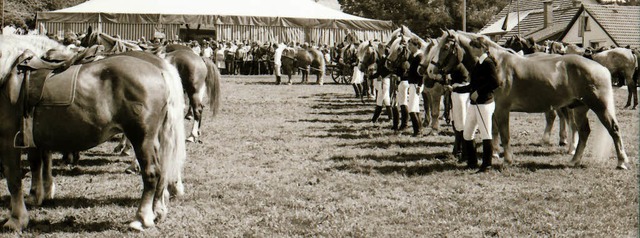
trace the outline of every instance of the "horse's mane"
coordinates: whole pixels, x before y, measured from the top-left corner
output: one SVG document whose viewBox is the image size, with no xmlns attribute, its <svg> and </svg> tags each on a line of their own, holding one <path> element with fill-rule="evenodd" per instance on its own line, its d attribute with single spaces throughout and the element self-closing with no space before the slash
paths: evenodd
<svg viewBox="0 0 640 238">
<path fill-rule="evenodd" d="M 506 48 L 500 45 L 492 40 L 488 37 L 484 35 L 475 33 L 466 32 L 458 30 L 455 32 L 458 36 L 457 37 L 459 42 L 461 42 L 459 36 L 463 36 L 468 39 L 465 39 L 464 43 L 468 45 L 471 40 L 473 39 L 480 38 L 484 38 L 486 43 L 488 44 L 490 48 L 496 49 L 500 51 L 504 51 L 508 53 L 519 55 L 519 54 L 512 49 Z"/>
<path fill-rule="evenodd" d="M 41 57 L 48 51 L 53 49 L 61 51 L 65 53 L 73 54 L 72 50 L 68 49 L 63 45 L 45 36 L 37 35 L 0 35 L 0 85 L 4 83 L 4 79 L 8 76 L 13 69 L 11 68 L 14 61 L 26 50 L 32 51 L 37 57 Z"/>
</svg>

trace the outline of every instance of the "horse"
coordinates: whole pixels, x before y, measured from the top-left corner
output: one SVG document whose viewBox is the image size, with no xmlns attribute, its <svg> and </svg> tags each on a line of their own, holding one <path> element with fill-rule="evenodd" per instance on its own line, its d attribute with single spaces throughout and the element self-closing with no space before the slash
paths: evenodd
<svg viewBox="0 0 640 238">
<path fill-rule="evenodd" d="M 567 144 L 567 128 L 568 124 L 567 117 L 567 113 L 566 109 L 560 109 L 556 110 L 550 110 L 544 113 L 545 114 L 546 124 L 543 135 L 542 139 L 542 143 L 547 145 L 551 144 L 550 139 L 550 134 L 553 128 L 555 119 L 557 117 L 559 117 L 559 145 L 563 146 Z M 525 40 L 517 35 L 514 35 L 505 42 L 504 47 L 512 49 L 517 52 L 522 51 L 526 57 L 539 55 L 541 53 L 546 53 L 546 48 L 539 45 L 535 43 L 535 41 L 531 37 Z M 575 148 L 569 148 L 569 153 L 573 152 Z M 558 47 L 556 45 L 556 50 Z"/>
<path fill-rule="evenodd" d="M 579 47 L 571 45 L 573 50 L 568 49 L 567 53 L 579 54 L 595 61 L 599 63 L 608 69 L 612 75 L 613 78 L 623 78 L 628 90 L 628 94 L 627 101 L 624 107 L 627 108 L 631 105 L 633 99 L 633 104 L 632 109 L 636 109 L 638 104 L 637 85 L 637 80 L 634 76 L 634 74 L 638 65 L 638 60 L 631 49 L 621 48 L 620 47 L 599 52 L 595 52 L 591 49 L 582 49 Z"/>
<path fill-rule="evenodd" d="M 64 46 L 43 36 L 26 36 L 0 36 L 0 59 L 3 63 L 0 69 L 0 89 L 5 93 L 0 99 L 0 119 L 3 123 L 0 130 L 2 162 L 7 183 L 11 196 L 11 214 L 4 227 L 19 231 L 28 225 L 29 219 L 22 190 L 22 173 L 20 167 L 20 156 L 21 148 L 27 149 L 31 166 L 32 183 L 28 200 L 37 205 L 54 196 L 55 190 L 51 170 L 51 151 L 77 151 L 89 149 L 107 140 L 117 133 L 123 133 L 130 139 L 142 168 L 143 191 L 135 220 L 128 225 L 132 228 L 140 230 L 155 226 L 154 219 L 161 220 L 167 216 L 166 191 L 184 190 L 178 182 L 186 156 L 184 125 L 184 101 L 179 76 L 175 68 L 149 53 L 142 57 L 119 55 L 66 69 L 57 80 L 70 80 L 72 86 L 65 90 L 48 91 L 48 95 L 58 96 L 73 95 L 64 105 L 45 104 L 43 100 L 33 105 L 25 93 L 30 83 L 29 75 L 41 73 L 27 66 L 16 67 L 24 62 L 38 62 L 40 56 L 50 49 L 64 50 Z M 25 113 L 32 116 L 25 117 Z"/>
<path fill-rule="evenodd" d="M 195 54 L 190 47 L 174 44 L 170 44 L 165 47 L 164 59 L 177 68 L 181 78 L 183 87 L 189 100 L 189 114 L 194 116 L 194 121 L 190 135 L 186 138 L 190 142 L 197 142 L 200 135 L 200 127 L 202 123 L 202 115 L 204 108 L 204 100 L 205 94 L 209 99 L 209 106 L 211 107 L 214 118 L 219 111 L 220 95 L 220 73 L 217 67 L 210 58 L 200 56 Z M 102 40 L 106 35 L 99 32 L 94 32 L 90 26 L 86 35 L 81 41 L 81 45 L 85 47 L 97 44 L 103 44 Z M 106 52 L 119 53 L 130 51 L 140 51 L 139 48 L 128 48 L 116 51 L 112 50 L 105 50 Z"/>
<path fill-rule="evenodd" d="M 618 158 L 617 169 L 627 169 L 629 161 L 625 151 L 616 117 L 610 73 L 605 67 L 595 62 L 576 55 L 542 55 L 534 57 L 525 57 L 502 47 L 483 35 L 458 31 L 448 31 L 439 38 L 440 44 L 433 49 L 434 53 L 427 70 L 428 74 L 434 74 L 438 70 L 444 72 L 451 70 L 452 66 L 462 63 L 469 69 L 473 69 L 477 62 L 477 57 L 484 52 L 480 48 L 488 49 L 488 53 L 497 63 L 497 72 L 501 85 L 496 91 L 494 96 L 496 107 L 493 119 L 494 126 L 493 133 L 495 137 L 500 136 L 504 152 L 504 159 L 507 164 L 513 163 L 513 154 L 509 140 L 509 115 L 511 111 L 530 112 L 543 112 L 553 108 L 571 107 L 571 126 L 576 130 L 579 136 L 576 151 L 571 161 L 572 165 L 576 166 L 580 164 L 590 131 L 587 115 L 588 110 L 592 110 L 613 139 Z M 494 139 L 494 148 L 498 148 L 498 142 Z"/>
<path fill-rule="evenodd" d="M 323 54 L 319 50 L 311 48 L 306 49 L 304 48 L 298 48 L 288 47 L 283 50 L 281 58 L 283 73 L 288 76 L 288 84 L 291 84 L 292 75 L 298 68 L 302 70 L 302 76 L 301 83 L 307 83 L 310 72 L 316 74 L 317 77 L 316 84 L 323 85 L 323 78 L 325 71 L 325 63 Z"/>
</svg>

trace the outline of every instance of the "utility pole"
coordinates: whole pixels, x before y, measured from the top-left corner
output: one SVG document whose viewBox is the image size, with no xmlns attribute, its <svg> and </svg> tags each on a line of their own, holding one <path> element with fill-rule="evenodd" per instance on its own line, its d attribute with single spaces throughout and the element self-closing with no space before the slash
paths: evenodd
<svg viewBox="0 0 640 238">
<path fill-rule="evenodd" d="M 466 28 L 466 0 L 463 0 L 463 4 L 462 6 L 463 10 L 462 17 L 462 31 L 466 32 L 467 31 Z"/>
<path fill-rule="evenodd" d="M 517 8 L 517 34 L 519 38 L 520 36 L 520 23 L 519 25 L 520 18 L 519 1 L 520 0 L 517 0 L 517 4 L 516 2 Z"/>
</svg>

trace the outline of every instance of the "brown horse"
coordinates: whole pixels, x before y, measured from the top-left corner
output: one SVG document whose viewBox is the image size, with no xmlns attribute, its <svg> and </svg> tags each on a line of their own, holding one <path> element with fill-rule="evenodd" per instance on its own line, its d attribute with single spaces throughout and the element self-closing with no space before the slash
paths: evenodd
<svg viewBox="0 0 640 238">
<path fill-rule="evenodd" d="M 621 137 L 616 117 L 611 82 L 611 76 L 606 68 L 595 62 L 576 55 L 551 55 L 531 57 L 525 57 L 504 48 L 491 41 L 488 37 L 482 35 L 457 31 L 447 31 L 439 40 L 440 44 L 434 49 L 435 53 L 430 63 L 428 72 L 432 74 L 438 70 L 446 72 L 451 70 L 452 66 L 462 63 L 469 69 L 475 68 L 477 58 L 482 52 L 481 48 L 488 49 L 490 56 L 494 58 L 497 63 L 498 74 L 501 85 L 495 92 L 496 109 L 493 117 L 494 127 L 493 133 L 496 139 L 499 133 L 504 151 L 505 162 L 512 163 L 513 154 L 509 140 L 509 116 L 511 111 L 530 112 L 543 112 L 553 108 L 572 107 L 571 125 L 577 130 L 579 135 L 577 148 L 572 160 L 573 165 L 580 164 L 590 131 L 587 115 L 588 110 L 593 111 L 613 139 L 618 158 L 617 169 L 627 169 L 628 160 Z M 494 147 L 498 147 L 498 141 L 494 139 Z"/>
<path fill-rule="evenodd" d="M 544 113 L 545 114 L 546 124 L 542 139 L 542 144 L 551 144 L 550 137 L 554 124 L 555 118 L 559 116 L 559 143 L 562 147 L 567 144 L 567 129 L 568 125 L 567 116 L 567 109 L 559 109 L 557 110 L 550 110 Z M 538 56 L 546 52 L 546 48 L 536 44 L 532 38 L 524 39 L 515 34 L 505 42 L 504 47 L 513 49 L 514 51 L 518 52 L 522 51 L 526 57 Z M 569 154 L 574 153 L 575 149 L 575 143 L 570 143 Z"/>
<path fill-rule="evenodd" d="M 67 104 L 54 105 L 39 101 L 36 105 L 29 104 L 21 86 L 27 87 L 28 71 L 18 71 L 16 65 L 28 59 L 41 56 L 49 49 L 61 49 L 65 47 L 42 36 L 0 36 L 0 59 L 3 63 L 0 69 L 0 88 L 6 96 L 0 97 L 0 119 L 2 123 L 0 134 L 3 141 L 0 149 L 4 171 L 11 196 L 11 214 L 4 227 L 15 230 L 25 228 L 29 221 L 22 190 L 22 175 L 20 167 L 20 149 L 14 147 L 14 135 L 31 135 L 33 145 L 27 142 L 32 175 L 32 185 L 29 199 L 36 205 L 41 204 L 43 199 L 53 197 L 55 188 L 52 180 L 50 151 L 77 151 L 89 149 L 107 140 L 117 133 L 123 133 L 130 139 L 142 169 L 143 191 L 136 218 L 130 225 L 134 230 L 154 226 L 154 219 L 162 220 L 167 214 L 166 198 L 167 186 L 175 188 L 186 157 L 183 113 L 184 103 L 179 76 L 174 68 L 158 58 L 154 61 L 160 65 L 155 65 L 143 58 L 126 55 L 113 56 L 102 60 L 70 68 L 75 74 L 63 74 L 59 80 L 71 80 L 72 87 L 48 91 L 52 97 L 73 95 Z M 29 120 L 23 117 L 27 110 L 32 112 L 32 130 L 21 125 Z M 156 56 L 146 55 L 150 59 Z"/>
<path fill-rule="evenodd" d="M 322 86 L 323 82 L 323 77 L 325 70 L 325 63 L 323 54 L 319 50 L 311 48 L 308 49 L 287 47 L 287 48 L 283 50 L 281 58 L 283 73 L 288 76 L 288 84 L 291 84 L 292 75 L 296 69 L 302 69 L 302 76 L 301 83 L 308 83 L 308 78 L 310 73 L 316 74 L 317 78 L 316 83 Z"/>
<path fill-rule="evenodd" d="M 171 64 L 177 68 L 182 80 L 182 84 L 189 101 L 189 113 L 193 114 L 194 120 L 191 133 L 186 139 L 191 142 L 197 141 L 200 134 L 199 130 L 202 122 L 202 114 L 204 107 L 204 100 L 205 94 L 209 99 L 209 104 L 215 117 L 219 110 L 220 86 L 220 72 L 211 59 L 196 55 L 189 47 L 180 45 L 167 45 L 165 48 L 165 54 L 159 53 Z M 112 44 L 108 41 L 100 40 L 106 37 L 104 33 L 94 32 L 90 26 L 86 35 L 82 40 L 81 45 L 85 47 L 97 44 L 107 44 L 106 48 Z M 140 51 L 140 48 L 126 48 L 125 46 L 124 50 L 105 50 L 106 52 L 119 53 L 130 51 Z M 123 43 L 115 43 L 114 45 L 118 46 L 123 45 Z"/>
<path fill-rule="evenodd" d="M 628 90 L 628 94 L 627 101 L 624 108 L 630 107 L 633 99 L 633 104 L 632 109 L 636 109 L 638 104 L 637 85 L 637 81 L 634 77 L 634 74 L 638 65 L 637 57 L 634 54 L 631 49 L 621 48 L 610 49 L 595 53 L 590 49 L 583 49 L 572 45 L 571 49 L 577 49 L 575 50 L 569 50 L 566 52 L 576 52 L 573 54 L 579 54 L 591 59 L 599 63 L 608 69 L 613 78 L 623 78 Z"/>
</svg>

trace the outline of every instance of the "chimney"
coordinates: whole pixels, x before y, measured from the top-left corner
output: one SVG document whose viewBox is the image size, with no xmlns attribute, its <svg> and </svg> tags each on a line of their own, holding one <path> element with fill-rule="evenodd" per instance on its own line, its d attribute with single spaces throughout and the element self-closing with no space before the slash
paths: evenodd
<svg viewBox="0 0 640 238">
<path fill-rule="evenodd" d="M 543 2 L 544 6 L 544 23 L 543 28 L 551 27 L 553 24 L 553 1 L 549 0 Z"/>
<path fill-rule="evenodd" d="M 572 3 L 573 7 L 579 7 L 581 3 L 581 1 L 579 0 L 572 0 Z"/>
</svg>

